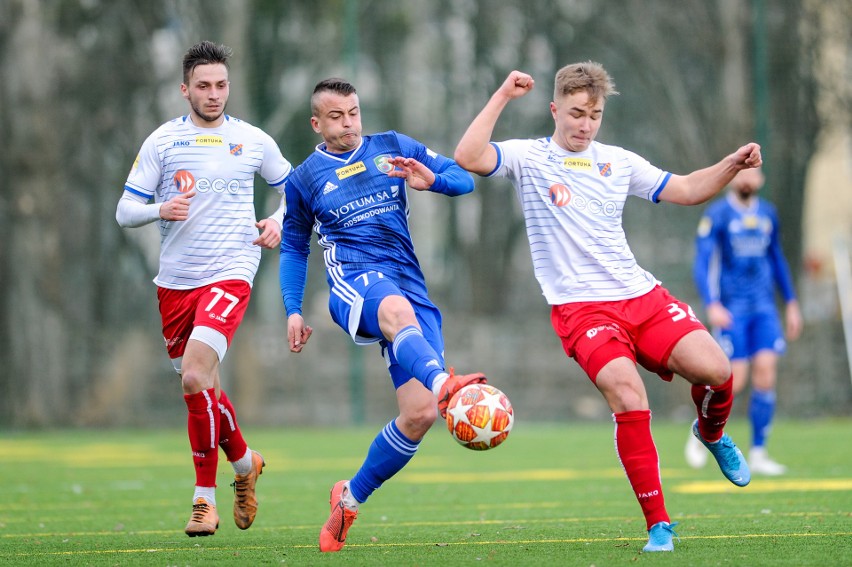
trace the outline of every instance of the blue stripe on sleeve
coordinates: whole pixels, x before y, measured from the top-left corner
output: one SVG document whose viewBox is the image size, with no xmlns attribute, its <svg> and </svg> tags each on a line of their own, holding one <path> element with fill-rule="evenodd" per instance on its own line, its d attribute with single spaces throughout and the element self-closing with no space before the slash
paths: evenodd
<svg viewBox="0 0 852 567">
<path fill-rule="evenodd" d="M 667 172 L 662 182 L 659 187 L 652 196 L 652 200 L 654 203 L 658 203 L 660 194 L 666 186 L 672 174 Z"/>
<path fill-rule="evenodd" d="M 494 142 L 489 142 L 495 149 L 497 153 L 497 163 L 493 169 L 493 170 L 486 174 L 485 177 L 489 177 L 495 174 L 497 170 L 499 170 L 503 163 L 503 155 L 501 150 L 499 146 Z"/>
</svg>

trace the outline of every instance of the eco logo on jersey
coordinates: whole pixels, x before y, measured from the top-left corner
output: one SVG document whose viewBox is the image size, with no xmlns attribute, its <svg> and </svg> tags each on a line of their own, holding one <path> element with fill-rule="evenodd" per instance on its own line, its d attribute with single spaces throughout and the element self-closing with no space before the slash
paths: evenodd
<svg viewBox="0 0 852 567">
<path fill-rule="evenodd" d="M 221 135 L 198 135 L 195 139 L 196 145 L 201 146 L 224 146 L 224 141 Z"/>
<path fill-rule="evenodd" d="M 587 158 L 577 158 L 569 157 L 563 159 L 563 168 L 570 170 L 592 170 L 592 164 L 591 159 Z"/>
<path fill-rule="evenodd" d="M 335 172 L 339 180 L 341 180 L 366 171 L 366 167 L 362 160 L 354 164 L 349 165 L 342 168 L 337 169 Z"/>
<path fill-rule="evenodd" d="M 561 207 L 569 204 L 571 199 L 571 193 L 567 186 L 560 184 L 553 184 L 549 190 L 549 195 L 552 203 L 557 207 Z"/>
<path fill-rule="evenodd" d="M 173 177 L 174 183 L 179 192 L 186 193 L 194 189 L 199 193 L 222 193 L 227 192 L 231 194 L 238 194 L 241 186 L 239 179 L 210 178 L 202 177 L 196 178 L 189 170 L 178 170 Z"/>
<path fill-rule="evenodd" d="M 612 175 L 612 168 L 611 163 L 597 163 L 597 167 L 601 176 L 608 177 Z"/>
<path fill-rule="evenodd" d="M 616 218 L 619 214 L 619 207 L 617 202 L 613 201 L 604 201 L 594 198 L 590 198 L 580 193 L 576 193 L 572 194 L 571 190 L 565 185 L 557 183 L 553 185 L 549 188 L 549 196 L 552 204 L 557 207 L 570 206 L 578 211 L 582 211 L 586 214 Z"/>
<path fill-rule="evenodd" d="M 229 144 L 230 149 L 229 150 L 231 155 L 237 156 L 241 156 L 243 148 L 243 144 Z"/>
<path fill-rule="evenodd" d="M 374 158 L 374 162 L 379 171 L 385 174 L 390 173 L 395 167 L 387 161 L 392 157 L 388 155 L 381 155 Z"/>
<path fill-rule="evenodd" d="M 175 185 L 179 192 L 186 193 L 192 190 L 195 185 L 195 179 L 192 173 L 186 170 L 180 170 L 175 173 L 173 178 Z"/>
</svg>

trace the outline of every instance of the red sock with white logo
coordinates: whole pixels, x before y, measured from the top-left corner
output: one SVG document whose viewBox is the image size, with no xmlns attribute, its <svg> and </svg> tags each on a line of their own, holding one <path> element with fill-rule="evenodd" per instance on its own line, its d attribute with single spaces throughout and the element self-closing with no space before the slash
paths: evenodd
<svg viewBox="0 0 852 567">
<path fill-rule="evenodd" d="M 669 517 L 665 508 L 664 498 L 661 485 L 658 454 L 650 430 L 651 410 L 637 410 L 613 414 L 615 423 L 615 442 L 617 454 L 628 478 L 646 519 L 647 529 L 660 522 L 669 522 Z"/>
<path fill-rule="evenodd" d="M 229 462 L 234 462 L 244 457 L 248 449 L 247 444 L 243 437 L 237 421 L 235 409 L 224 390 L 220 390 L 219 404 L 220 416 L 220 420 L 219 445 L 223 450 Z"/>
<path fill-rule="evenodd" d="M 214 387 L 194 394 L 185 394 L 184 398 L 188 409 L 188 432 L 196 473 L 196 486 L 215 487 L 218 459 L 219 424 L 220 418 L 219 404 L 216 400 Z"/>
<path fill-rule="evenodd" d="M 734 397 L 733 392 L 733 375 L 726 382 L 719 386 L 692 385 L 691 394 L 698 411 L 698 430 L 704 440 L 710 442 L 718 441 L 722 437 L 724 428 L 731 412 Z"/>
</svg>

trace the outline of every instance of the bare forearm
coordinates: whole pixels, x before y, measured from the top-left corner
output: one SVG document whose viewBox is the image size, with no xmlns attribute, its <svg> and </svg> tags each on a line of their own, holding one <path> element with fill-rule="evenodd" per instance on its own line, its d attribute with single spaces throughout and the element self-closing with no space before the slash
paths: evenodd
<svg viewBox="0 0 852 567">
<path fill-rule="evenodd" d="M 492 172 L 497 165 L 498 157 L 497 151 L 490 143 L 495 125 L 500 115 L 510 100 L 524 96 L 534 87 L 534 81 L 530 75 L 514 69 L 507 77 L 470 125 L 460 141 L 455 151 L 454 158 L 457 163 L 466 170 L 482 175 L 486 175 Z"/>
<path fill-rule="evenodd" d="M 683 205 L 695 205 L 705 202 L 720 192 L 736 175 L 740 170 L 760 167 L 762 162 L 760 147 L 757 143 L 749 143 L 739 148 L 734 152 L 713 165 L 693 172 L 684 176 L 672 175 L 659 197 L 660 200 Z"/>
<path fill-rule="evenodd" d="M 695 205 L 703 203 L 714 197 L 727 186 L 736 175 L 740 168 L 736 167 L 730 159 L 726 158 L 712 166 L 692 172 L 685 177 L 690 189 L 689 193 L 690 201 L 682 204 L 691 205 Z"/>
<path fill-rule="evenodd" d="M 503 95 L 498 91 L 491 98 L 482 110 L 472 122 L 459 142 L 454 153 L 454 159 L 462 168 L 480 175 L 484 175 L 492 171 L 496 163 L 496 156 L 490 145 L 492 134 L 497 121 L 503 110 L 511 99 Z"/>
</svg>

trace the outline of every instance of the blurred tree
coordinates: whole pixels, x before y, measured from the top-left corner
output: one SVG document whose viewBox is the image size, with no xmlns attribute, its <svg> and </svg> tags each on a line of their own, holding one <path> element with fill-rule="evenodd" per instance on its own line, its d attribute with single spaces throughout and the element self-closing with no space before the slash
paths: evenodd
<svg viewBox="0 0 852 567">
<path fill-rule="evenodd" d="M 146 135 L 164 119 L 160 97 L 164 80 L 176 91 L 180 73 L 164 77 L 158 71 L 157 37 L 190 14 L 202 13 L 215 22 L 217 10 L 192 8 L 190 2 L 144 1 L 119 3 L 92 1 L 49 2 L 13 0 L 2 3 L 2 63 L 6 79 L 0 85 L 0 102 L 3 106 L 2 131 L 12 143 L 0 156 L 0 167 L 5 173 L 0 223 L 4 235 L 0 271 L 4 288 L 2 318 L 4 369 L 0 383 L 0 420 L 19 425 L 82 422 L 81 409 L 110 389 L 111 379 L 106 361 L 123 346 L 121 341 L 143 320 L 156 326 L 156 314 L 149 311 L 154 292 L 146 249 L 117 227 L 114 218 L 115 205 L 134 153 Z M 170 69 L 180 69 L 179 58 Z M 151 371 L 140 367 L 140 377 Z"/>
<path fill-rule="evenodd" d="M 0 128 L 7 142 L 0 163 L 0 290 L 0 423 L 18 425 L 77 423 L 139 403 L 143 412 L 159 390 L 173 386 L 168 362 L 160 350 L 148 358 L 137 353 L 136 332 L 155 339 L 159 328 L 153 284 L 159 235 L 154 231 L 122 231 L 114 221 L 114 208 L 133 158 L 145 137 L 162 122 L 186 111 L 179 93 L 180 59 L 187 46 L 206 38 L 234 47 L 230 112 L 269 131 L 296 165 L 311 152 L 318 139 L 308 126 L 310 90 L 319 79 L 337 74 L 354 80 L 360 92 L 366 133 L 394 128 L 422 140 L 436 151 L 450 156 L 463 130 L 510 70 L 520 68 L 537 78 L 536 91 L 504 113 L 494 138 L 548 136 L 554 128 L 547 109 L 555 70 L 569 62 L 594 58 L 609 68 L 622 94 L 611 101 L 599 139 L 632 149 L 671 171 L 684 172 L 712 162 L 754 135 L 755 105 L 768 105 L 769 138 L 766 162 L 773 196 L 785 227 L 785 247 L 797 269 L 805 167 L 819 127 L 814 110 L 818 17 L 852 18 L 848 0 L 765 1 L 762 21 L 755 22 L 752 2 L 687 0 L 638 3 L 625 0 L 401 0 L 242 1 L 164 0 L 8 0 L 0 3 Z M 415 241 L 435 298 L 459 319 L 517 321 L 532 309 L 546 309 L 532 275 L 521 217 L 511 185 L 491 180 L 478 183 L 477 193 L 456 200 L 413 196 L 412 223 Z M 690 290 L 691 239 L 700 210 L 635 203 L 628 206 L 626 227 L 639 262 L 682 293 Z M 768 100 L 755 100 L 754 25 L 764 25 Z M 253 300 L 254 316 L 276 320 L 284 316 L 275 290 Z M 314 254 L 307 304 L 325 289 L 320 257 Z M 257 284 L 275 289 L 276 261 L 267 254 Z M 849 113 L 848 92 L 837 92 L 838 107 Z M 348 28 L 361 30 L 357 40 L 346 42 Z M 848 50 L 848 37 L 836 40 Z"/>
</svg>

